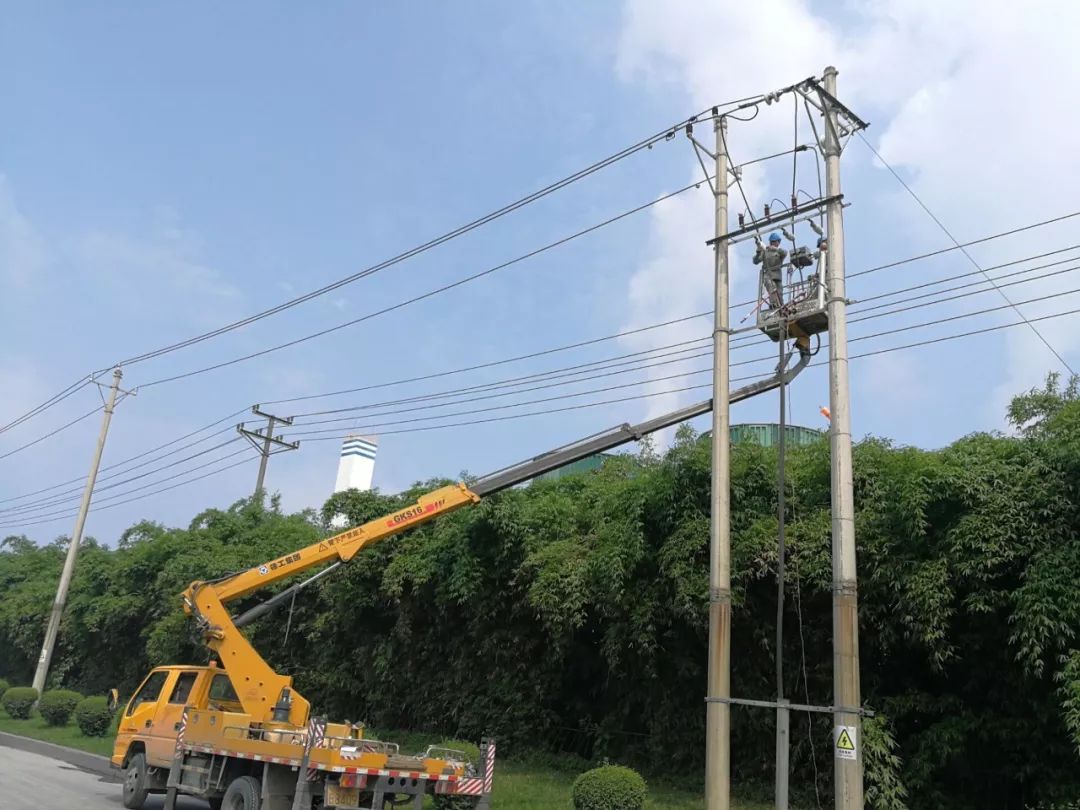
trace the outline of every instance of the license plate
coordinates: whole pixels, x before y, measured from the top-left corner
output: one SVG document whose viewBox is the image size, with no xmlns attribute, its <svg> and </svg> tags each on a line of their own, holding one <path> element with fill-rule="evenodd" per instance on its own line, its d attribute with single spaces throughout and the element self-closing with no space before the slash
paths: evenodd
<svg viewBox="0 0 1080 810">
<path fill-rule="evenodd" d="M 359 807 L 359 796 L 360 790 L 358 787 L 350 788 L 345 788 L 333 783 L 327 783 L 325 786 L 326 794 L 324 798 L 324 804 L 328 806 L 350 807 L 355 808 Z"/>
</svg>

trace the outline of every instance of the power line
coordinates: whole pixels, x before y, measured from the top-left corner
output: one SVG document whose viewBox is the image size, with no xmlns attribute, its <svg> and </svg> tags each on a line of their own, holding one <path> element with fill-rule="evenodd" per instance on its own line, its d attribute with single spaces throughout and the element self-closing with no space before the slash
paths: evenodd
<svg viewBox="0 0 1080 810">
<path fill-rule="evenodd" d="M 420 402 L 446 398 L 474 392 L 495 390 L 510 387 L 519 387 L 531 381 L 574 377 L 620 366 L 638 366 L 616 373 L 623 373 L 666 364 L 650 362 L 658 358 L 683 354 L 670 362 L 680 362 L 704 356 L 701 352 L 687 356 L 686 352 L 702 347 L 709 336 L 705 335 L 698 339 L 680 342 L 618 356 L 513 378 L 435 393 L 426 394 L 351 407 L 312 412 L 298 415 L 305 416 L 344 412 L 350 410 L 364 410 L 411 402 Z M 639 333 L 692 320 L 711 313 L 707 311 L 613 334 L 527 354 L 453 370 L 369 385 L 358 388 L 292 398 L 275 402 L 299 401 L 337 395 L 344 393 L 381 388 L 399 384 L 426 380 L 493 366 L 595 344 L 620 337 Z M 244 413 L 247 409 L 240 409 L 203 427 L 102 469 L 115 469 L 168 447 Z M 864 300 L 870 301 L 902 294 L 955 279 L 972 276 L 979 273 L 964 273 L 876 295 Z M 132 470 L 152 464 L 205 441 L 230 429 L 226 428 L 216 432 L 131 468 Z M 75 483 L 82 479 L 72 479 L 52 486 L 19 495 L 0 499 L 0 503 L 15 501 L 54 490 L 66 485 Z M 1004 263 L 988 269 L 996 269 L 1016 265 L 1032 259 L 1055 255 L 1080 246 L 1070 246 L 1055 251 L 1051 251 Z M 1009 274 L 998 276 L 998 280 L 1063 263 L 1059 261 Z M 65 492 L 24 506 L 35 505 L 70 493 Z M 678 347 L 686 347 L 680 352 L 670 352 L 666 355 L 658 353 L 663 350 Z M 929 305 L 966 296 L 955 296 L 948 299 L 937 299 L 924 304 Z M 102 482 L 126 473 L 114 473 L 101 478 Z M 917 307 L 907 307 L 880 315 L 887 315 Z M 743 344 L 755 341 L 756 337 L 742 340 Z M 460 399 L 456 402 L 443 403 L 447 405 L 460 404 Z M 863 320 L 878 316 L 869 316 L 857 320 Z M 548 388 L 557 386 L 547 385 L 539 387 Z M 332 422 L 336 420 L 323 420 L 322 423 Z M 647 366 L 639 365 L 650 360 Z M 351 421 L 351 418 L 335 421 Z M 1029 279 L 1033 281 L 1046 276 Z M 68 492 L 79 491 L 77 487 Z M 610 373 L 600 376 L 614 376 Z M 732 348 L 743 348 L 737 345 Z"/>
<path fill-rule="evenodd" d="M 196 435 L 238 415 L 247 412 L 246 408 L 223 417 L 203 427 L 128 458 L 103 467 L 102 470 L 114 470 L 127 464 Z M 0 499 L 0 503 L 15 501 L 41 494 L 84 480 L 82 477 L 67 480 L 53 485 L 29 492 Z M 215 436 L 232 429 L 231 426 L 171 451 L 157 458 L 131 468 L 132 470 L 182 451 Z M 125 473 L 117 472 L 110 475 L 100 476 L 98 481 L 104 481 Z M 82 491 L 80 486 L 73 491 Z"/>
<path fill-rule="evenodd" d="M 965 278 L 977 275 L 984 271 L 973 271 L 954 275 L 859 299 L 857 303 L 863 304 L 886 297 L 890 297 Z M 1076 244 L 1040 254 L 1029 256 L 986 268 L 986 271 L 999 269 L 1012 266 L 1034 260 L 1044 258 L 1073 250 L 1080 249 L 1080 244 Z M 1076 256 L 1027 269 L 1020 272 L 1024 273 L 1057 265 L 1066 262 L 1075 260 Z M 1005 278 L 1016 274 L 1006 274 L 997 278 Z"/>
<path fill-rule="evenodd" d="M 399 433 L 407 433 L 502 421 L 574 410 L 692 390 L 711 388 L 711 382 L 697 385 L 646 394 L 638 396 L 607 400 L 594 403 L 585 403 L 554 409 L 546 409 L 541 411 L 431 426 L 417 426 L 395 430 L 382 430 L 379 435 L 389 435 Z M 986 333 L 1025 324 L 1023 320 L 1012 323 L 997 325 L 980 329 L 877 350 L 873 350 L 853 355 L 848 359 L 855 359 L 900 351 Z M 1032 320 L 1041 321 L 1080 313 L 1080 308 L 1039 317 Z M 340 440 L 344 435 L 309 438 L 308 442 Z M 827 365 L 827 360 L 809 364 L 809 367 L 821 367 Z M 732 382 L 758 378 L 753 376 L 733 378 Z M 893 333 L 888 331 L 864 337 L 878 337 Z"/>
<path fill-rule="evenodd" d="M 175 489 L 179 487 L 188 485 L 245 464 L 250 460 L 246 458 L 239 461 L 189 480 L 177 483 L 143 495 L 102 505 L 95 505 L 93 509 L 94 512 L 112 508 L 148 498 L 154 495 Z M 50 523 L 70 517 L 73 513 L 66 513 L 51 516 L 30 522 L 19 522 L 0 524 L 0 528 L 18 528 L 26 526 L 40 525 Z"/>
<path fill-rule="evenodd" d="M 701 354 L 686 355 L 685 351 L 692 351 L 695 345 L 699 346 L 709 338 L 705 335 L 702 338 L 625 354 L 610 358 L 517 377 L 491 383 L 487 383 L 431 394 L 427 394 L 353 407 L 349 410 L 361 410 L 401 403 L 429 401 L 433 399 L 445 398 L 466 393 L 492 390 L 509 387 L 519 387 L 531 381 L 572 377 L 625 365 L 634 365 L 666 356 L 678 355 L 680 352 L 672 352 L 667 355 L 658 354 L 661 350 L 676 347 L 689 347 L 683 350 L 684 355 L 670 362 L 680 362 L 705 355 Z M 692 320 L 707 315 L 711 312 L 702 312 L 631 330 L 627 330 L 598 338 L 504 359 L 448 371 L 365 386 L 359 388 L 293 398 L 279 402 L 297 401 L 341 394 L 361 390 L 370 390 L 408 382 L 413 382 L 446 376 L 480 368 L 484 368 L 595 344 L 620 337 L 639 333 Z M 246 409 L 240 409 L 203 427 L 124 460 L 108 466 L 102 469 L 116 469 L 125 465 L 203 432 L 246 411 Z M 964 273 L 891 291 L 870 297 L 866 301 L 899 295 L 915 290 L 943 283 L 950 280 L 977 275 L 979 271 L 975 273 Z M 66 485 L 75 483 L 82 479 L 71 479 L 55 485 L 19 495 L 0 499 L 0 503 L 15 501 L 54 490 Z M 136 466 L 132 470 L 152 464 L 202 442 L 229 429 L 227 428 L 190 443 Z M 996 269 L 1011 266 L 1035 259 L 1058 254 L 1079 247 L 1075 245 L 1000 264 L 987 269 Z M 1029 273 L 1035 270 L 1058 265 L 1069 260 L 1063 260 L 996 277 L 996 280 Z M 325 413 L 344 412 L 345 408 L 312 412 L 299 416 L 317 415 Z M 936 299 L 923 305 L 930 305 L 967 296 L 954 296 L 946 299 Z M 632 371 L 664 364 L 651 362 L 648 366 L 638 366 L 624 371 Z M 906 307 L 881 314 L 886 315 L 913 309 L 919 307 Z M 124 474 L 119 472 L 102 477 L 102 481 Z M 44 500 L 45 502 L 69 493 L 59 493 Z M 1030 281 L 1058 274 L 1054 273 L 1032 278 Z M 24 506 L 35 505 L 44 501 L 35 501 Z M 875 316 L 868 316 L 857 320 L 865 320 Z M 541 387 L 550 388 L 555 386 L 547 385 Z M 601 376 L 613 376 L 609 373 Z M 935 291 L 933 296 L 942 291 Z M 77 487 L 69 492 L 76 492 Z M 878 307 L 870 307 L 871 311 Z M 454 402 L 444 404 L 460 404 Z M 626 358 L 636 358 L 627 361 Z"/>
<path fill-rule="evenodd" d="M 851 324 L 866 319 L 896 314 L 924 307 L 961 299 L 992 291 L 990 287 L 982 290 L 974 290 L 957 295 L 944 297 L 918 304 L 912 304 L 883 312 L 849 320 Z M 1080 264 L 1048 273 L 995 286 L 993 289 L 1022 285 L 1076 271 L 1080 268 Z M 941 293 L 964 289 L 986 282 L 978 281 L 945 290 L 914 297 L 910 300 L 916 300 Z M 894 305 L 896 302 L 871 307 L 867 311 L 859 308 L 858 312 L 871 311 Z M 1022 275 L 1029 271 L 1021 271 L 1013 274 L 1006 274 L 996 278 L 1001 279 L 1016 275 Z"/>
<path fill-rule="evenodd" d="M 869 142 L 862 132 L 857 133 L 864 144 L 943 232 L 963 254 L 974 267 L 985 275 L 990 283 L 994 283 L 979 264 L 959 242 L 948 229 L 915 192 Z M 1035 326 L 1029 323 L 1031 330 L 1069 372 L 1074 377 L 1075 372 L 1064 358 Z M 1001 290 L 994 285 L 1005 301 L 1011 305 L 1018 315 L 1026 321 L 1028 320 Z"/>
<path fill-rule="evenodd" d="M 535 192 L 385 260 L 324 286 L 260 312 L 210 331 L 124 360 L 121 364 L 133 364 L 184 348 L 234 330 L 288 309 L 386 269 L 505 216 L 616 163 L 665 140 L 671 140 L 673 134 L 710 111 L 706 109 L 604 158 Z M 723 103 L 717 107 L 728 107 L 760 96 Z"/>
<path fill-rule="evenodd" d="M 50 408 L 62 401 L 93 382 L 93 376 L 82 378 L 40 404 L 4 425 L 0 427 L 0 434 L 8 431 Z"/>
<path fill-rule="evenodd" d="M 598 388 L 551 398 L 544 398 L 447 414 L 394 421 L 394 422 L 367 424 L 354 428 L 358 430 L 370 430 L 388 425 L 404 424 L 456 416 L 467 415 L 547 402 L 554 400 L 582 396 L 677 378 L 691 376 L 711 370 L 701 369 L 694 371 L 677 373 L 669 376 Z M 1007 308 L 1007 306 L 998 306 L 944 317 L 904 327 L 905 331 L 935 326 L 966 318 L 992 313 Z M 1072 294 L 1080 293 L 1080 288 L 1061 293 L 1055 293 L 1030 299 L 1019 303 L 1024 304 L 1035 303 Z M 890 329 L 852 338 L 849 342 L 857 342 L 894 334 L 896 330 Z M 341 427 L 323 430 L 290 432 L 289 436 L 308 436 L 332 432 L 340 435 Z M 774 359 L 768 355 L 750 360 L 740 363 L 749 364 Z M 387 415 L 422 409 L 418 408 L 411 408 L 384 414 L 373 414 L 372 416 Z M 459 403 L 444 403 L 448 405 Z"/>
<path fill-rule="evenodd" d="M 267 401 L 266 404 L 280 404 L 332 397 L 350 393 L 356 393 L 410 383 L 427 381 L 432 379 L 474 371 L 571 350 L 694 320 L 712 315 L 712 309 L 699 312 L 634 329 L 624 330 L 592 339 L 570 343 L 552 348 L 458 368 L 346 389 Z M 863 300 L 869 301 L 964 277 L 971 274 L 963 274 L 879 295 Z M 1075 248 L 1080 244 L 1058 250 L 1039 254 L 990 267 L 986 270 L 999 269 L 1034 259 L 1041 258 Z M 864 270 L 859 275 L 873 272 L 937 254 L 932 253 Z M 732 309 L 756 303 L 755 298 L 732 305 Z M 979 241 L 995 238 L 999 235 L 992 235 Z"/>
<path fill-rule="evenodd" d="M 161 467 L 103 486 L 95 486 L 94 493 L 104 492 L 150 476 L 208 454 L 240 440 L 239 436 L 231 439 Z M 78 499 L 78 497 L 67 497 L 62 493 L 50 497 L 15 506 L 0 509 L 0 515 L 28 511 L 32 511 L 66 502 L 70 502 Z"/>
<path fill-rule="evenodd" d="M 355 412 L 402 404 L 427 403 L 437 399 L 452 399 L 448 402 L 422 405 L 382 413 L 398 413 L 442 407 L 555 387 L 560 387 L 612 376 L 683 362 L 712 354 L 703 344 L 711 338 L 706 334 L 700 338 L 676 343 L 650 350 L 553 370 L 496 382 L 397 399 L 296 414 L 296 418 L 344 413 L 355 413 L 349 417 L 297 423 L 296 427 L 350 421 L 360 418 Z M 874 319 L 977 295 L 990 290 L 975 290 L 958 295 L 942 297 L 920 303 L 854 319 L 852 322 Z M 1080 264 L 1054 273 L 1022 280 L 1005 286 L 1030 283 L 1046 277 L 1080 269 Z M 535 385 L 525 388 L 519 387 L 540 380 L 556 380 L 589 375 L 587 380 L 581 379 Z M 497 390 L 504 388 L 515 388 L 519 390 L 461 398 L 466 395 Z M 731 364 L 735 366 L 761 361 L 770 358 L 763 357 Z M 676 351 L 654 354 L 673 347 L 680 347 Z M 1025 270 L 1003 276 L 1020 275 L 1030 271 Z M 608 369 L 629 366 L 613 372 Z M 628 356 L 635 357 L 629 361 L 620 359 Z M 648 357 L 636 357 L 644 354 L 653 355 Z"/>
<path fill-rule="evenodd" d="M 227 367 L 294 346 L 406 307 L 500 271 L 612 224 L 700 186 L 700 181 L 688 185 L 643 204 L 509 260 L 420 294 L 367 314 L 295 339 L 225 361 L 149 382 L 139 387 L 145 388 L 179 380 Z"/>
<path fill-rule="evenodd" d="M 410 433 L 505 421 L 579 410 L 630 401 L 635 401 L 711 387 L 711 383 L 707 383 L 662 391 L 555 408 L 549 408 L 538 411 L 428 426 L 414 426 L 397 430 L 382 431 L 383 435 L 398 433 Z M 979 329 L 851 355 L 850 359 L 855 359 L 900 351 L 983 334 L 1026 324 L 1026 320 L 996 325 Z M 245 459 L 215 471 L 149 493 L 95 508 L 105 509 L 136 501 L 195 482 L 246 463 Z M 27 522 L 16 521 L 11 523 L 0 524 L 0 528 L 14 528 L 51 523 L 65 516 L 58 515 L 53 517 Z M 1080 313 L 1079 308 L 1030 319 L 1038 322 Z M 340 440 L 341 435 L 311 438 L 308 442 Z M 757 378 L 750 376 L 732 379 L 733 382 Z M 864 338 L 883 336 L 893 332 L 881 332 Z M 815 367 L 826 365 L 826 361 L 809 364 Z M 227 458 L 208 463 L 212 465 Z M 116 497 L 127 494 L 120 492 Z"/>
<path fill-rule="evenodd" d="M 451 390 L 434 394 L 429 394 L 372 404 L 297 414 L 298 417 L 336 413 L 365 409 L 415 401 L 427 401 L 459 394 L 516 386 L 540 378 L 554 378 L 575 376 L 588 373 L 588 369 L 598 366 L 609 367 L 608 363 L 613 360 L 649 354 L 677 346 L 690 346 L 694 344 L 701 344 L 708 340 L 708 336 L 704 336 L 700 339 L 678 343 L 623 355 L 619 357 L 601 361 L 594 361 L 556 370 L 552 372 L 543 372 L 493 383 L 488 383 Z M 866 312 L 893 306 L 890 302 L 864 309 L 861 305 L 870 301 L 894 297 L 918 290 L 934 286 L 954 280 L 980 275 L 987 276 L 986 271 L 1012 266 L 1030 261 L 1034 259 L 1056 255 L 1079 248 L 1080 245 L 1072 245 L 1067 247 L 1030 256 L 971 272 L 959 274 L 883 293 L 858 301 L 860 312 Z M 1040 269 L 1052 267 L 1075 260 L 1076 256 L 1056 261 L 987 279 L 953 287 L 946 290 L 937 290 L 907 299 L 909 302 L 932 296 L 938 296 L 940 293 L 966 289 L 989 281 L 995 284 L 999 281 L 1021 275 L 1026 275 Z M 593 344 L 619 336 L 637 333 L 693 319 L 709 313 L 696 313 L 693 315 L 661 323 L 622 332 L 615 335 L 572 344 L 568 347 L 559 347 L 518 357 L 532 357 L 578 346 Z M 100 407 L 95 409 L 38 438 L 0 456 L 0 460 L 35 445 L 82 421 L 100 410 Z M 1033 282 L 1080 269 L 1080 266 L 1074 266 L 1065 269 L 1032 277 L 1021 281 L 1015 281 L 1007 284 L 997 285 L 995 289 Z M 937 298 L 924 304 L 900 307 L 881 314 L 882 315 L 896 314 L 918 308 L 924 305 L 937 304 L 966 297 L 965 295 Z M 332 394 L 344 393 L 356 390 L 365 390 L 393 385 L 400 381 L 395 381 L 336 392 Z M 139 455 L 134 458 L 143 456 L 195 434 L 201 431 L 195 431 L 184 436 Z M 317 394 L 278 401 L 285 402 L 296 401 L 333 395 L 331 394 Z M 218 420 L 206 427 L 199 430 L 205 430 L 244 412 L 243 409 Z M 649 358 L 640 358 L 636 360 L 630 360 L 625 363 L 616 363 L 612 365 L 629 365 Z M 509 359 L 481 365 L 488 366 L 510 362 L 518 358 Z M 439 377 L 455 373 L 455 371 L 439 372 Z M 855 322 L 877 316 L 865 316 L 852 320 Z M 704 356 L 704 354 L 697 354 L 681 359 L 688 359 Z M 426 379 L 425 377 L 408 378 L 412 381 Z M 987 289 L 970 293 L 988 292 L 991 290 Z M 0 503 L 13 499 L 8 498 L 0 501 Z M 666 355 L 655 355 L 655 357 L 661 357 Z M 583 369 L 578 372 L 573 369 Z M 191 444 L 197 444 L 205 439 Z M 74 482 L 81 479 L 71 479 Z M 119 465 L 110 465 L 111 468 Z"/>
<path fill-rule="evenodd" d="M 70 427 L 83 421 L 91 416 L 102 411 L 104 406 L 98 406 L 78 417 L 31 441 L 0 455 L 1 460 L 36 445 L 41 442 L 56 435 Z"/>
<path fill-rule="evenodd" d="M 267 401 L 267 405 L 303 401 L 360 392 L 427 380 L 479 370 L 593 345 L 615 339 L 685 322 L 710 315 L 713 311 L 709 310 L 646 326 L 622 331 L 596 338 L 502 359 L 444 371 L 335 391 Z"/>
</svg>

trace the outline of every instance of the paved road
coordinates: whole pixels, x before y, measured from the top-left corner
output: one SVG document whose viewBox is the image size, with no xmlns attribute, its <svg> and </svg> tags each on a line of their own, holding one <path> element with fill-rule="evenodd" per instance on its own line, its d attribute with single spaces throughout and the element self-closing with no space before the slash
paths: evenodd
<svg viewBox="0 0 1080 810">
<path fill-rule="evenodd" d="M 0 746 L 0 805 L 5 810 L 122 810 L 120 783 L 104 777 L 46 757 Z M 205 802 L 183 797 L 177 803 L 177 810 L 208 810 Z M 161 810 L 163 796 L 151 796 L 144 807 L 148 810 Z"/>
</svg>

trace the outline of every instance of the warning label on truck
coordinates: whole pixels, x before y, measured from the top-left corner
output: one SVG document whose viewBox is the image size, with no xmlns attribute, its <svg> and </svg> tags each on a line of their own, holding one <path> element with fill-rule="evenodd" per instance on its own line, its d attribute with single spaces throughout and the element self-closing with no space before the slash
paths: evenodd
<svg viewBox="0 0 1080 810">
<path fill-rule="evenodd" d="M 856 727 L 852 726 L 836 726 L 834 729 L 834 750 L 836 758 L 841 759 L 853 760 L 857 759 L 856 736 Z"/>
</svg>

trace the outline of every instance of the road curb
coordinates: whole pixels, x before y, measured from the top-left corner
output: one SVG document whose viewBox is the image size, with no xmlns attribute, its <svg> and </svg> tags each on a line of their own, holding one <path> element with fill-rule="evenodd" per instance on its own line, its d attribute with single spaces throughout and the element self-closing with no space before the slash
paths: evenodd
<svg viewBox="0 0 1080 810">
<path fill-rule="evenodd" d="M 111 767 L 110 760 L 106 757 L 31 738 L 0 731 L 0 745 L 58 760 L 90 772 L 118 781 L 118 772 Z"/>
</svg>

